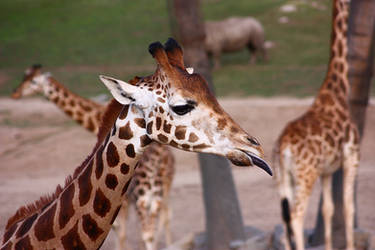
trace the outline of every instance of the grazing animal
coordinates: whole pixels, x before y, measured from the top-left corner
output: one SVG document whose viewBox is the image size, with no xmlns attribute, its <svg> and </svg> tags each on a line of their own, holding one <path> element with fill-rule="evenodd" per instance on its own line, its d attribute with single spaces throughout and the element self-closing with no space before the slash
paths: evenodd
<svg viewBox="0 0 375 250">
<path fill-rule="evenodd" d="M 264 29 L 259 21 L 252 17 L 233 17 L 218 21 L 206 21 L 205 24 L 206 35 L 205 42 L 205 48 L 207 53 L 213 57 L 214 67 L 217 68 L 220 66 L 220 57 L 222 52 L 230 52 L 242 50 L 242 49 L 248 47 L 250 54 L 250 63 L 255 63 L 257 55 L 259 55 L 265 60 L 267 60 L 267 55 L 265 45 L 265 40 Z"/>
<path fill-rule="evenodd" d="M 304 249 L 303 222 L 308 200 L 315 182 L 320 176 L 323 190 L 323 204 L 322 209 L 324 221 L 325 237 L 325 250 L 332 250 L 332 217 L 334 210 L 334 205 L 332 199 L 332 175 L 339 167 L 343 167 L 343 193 L 346 239 L 346 249 L 354 249 L 353 223 L 354 207 L 353 197 L 355 177 L 359 163 L 359 136 L 356 125 L 351 119 L 348 100 L 350 88 L 348 79 L 347 42 L 347 21 L 349 9 L 349 4 L 347 0 L 333 0 L 333 14 L 331 44 L 330 48 L 331 54 L 326 77 L 312 106 L 299 118 L 289 123 L 285 128 L 279 138 L 275 150 L 275 159 L 278 159 L 279 167 L 275 169 L 275 176 L 281 199 L 282 212 L 286 235 L 286 249 L 294 248 L 294 238 L 296 250 Z"/>
<path fill-rule="evenodd" d="M 184 66 L 182 49 L 175 40 L 169 39 L 164 46 L 159 42 L 149 45 L 149 51 L 157 62 L 158 66 L 154 74 L 136 80 L 130 83 L 104 76 L 100 76 L 101 81 L 107 86 L 116 100 L 112 101 L 103 117 L 103 121 L 98 136 L 98 141 L 91 154 L 75 171 L 73 175 L 67 178 L 64 187 L 58 186 L 54 194 L 41 199 L 30 205 L 21 208 L 8 221 L 4 235 L 2 249 L 98 249 L 103 243 L 121 207 L 127 205 L 124 200 L 138 162 L 145 150 L 152 141 L 170 145 L 185 151 L 212 153 L 226 157 L 234 164 L 240 166 L 257 166 L 272 174 L 271 170 L 263 158 L 263 149 L 255 138 L 246 133 L 221 107 L 209 89 L 205 80 L 198 74 L 190 74 Z"/>
<path fill-rule="evenodd" d="M 172 153 L 167 146 L 155 142 L 148 147 L 141 158 L 135 171 L 134 184 L 127 200 L 125 201 L 135 205 L 135 209 L 140 219 L 141 224 L 142 238 L 148 250 L 155 249 L 158 234 L 157 225 L 157 220 L 159 217 L 165 228 L 166 243 L 168 245 L 172 243 L 171 233 L 169 227 L 169 208 L 168 204 L 169 194 L 175 171 L 174 164 L 174 158 Z M 12 98 L 16 99 L 38 93 L 42 94 L 49 100 L 53 102 L 70 117 L 91 132 L 97 134 L 99 130 L 102 119 L 106 106 L 97 103 L 73 93 L 49 74 L 42 72 L 41 65 L 34 65 L 25 71 L 24 80 L 12 94 Z M 119 213 L 119 217 L 116 221 L 114 228 L 118 240 L 117 245 L 118 249 L 125 249 L 125 229 L 127 214 L 126 206 L 123 206 L 124 210 Z"/>
</svg>

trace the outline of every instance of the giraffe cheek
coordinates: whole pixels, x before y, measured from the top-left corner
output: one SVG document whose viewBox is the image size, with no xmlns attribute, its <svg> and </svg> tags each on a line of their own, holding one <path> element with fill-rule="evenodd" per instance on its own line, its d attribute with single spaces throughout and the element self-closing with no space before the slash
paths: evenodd
<svg viewBox="0 0 375 250">
<path fill-rule="evenodd" d="M 239 166 L 251 166 L 252 164 L 248 156 L 241 152 L 229 152 L 226 156 L 234 165 Z"/>
</svg>

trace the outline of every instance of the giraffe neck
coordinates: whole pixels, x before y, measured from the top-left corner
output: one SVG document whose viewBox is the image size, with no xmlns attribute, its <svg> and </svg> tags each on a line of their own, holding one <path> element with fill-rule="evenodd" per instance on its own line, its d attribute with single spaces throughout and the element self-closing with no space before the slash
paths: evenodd
<svg viewBox="0 0 375 250">
<path fill-rule="evenodd" d="M 125 106 L 112 129 L 104 141 L 76 172 L 56 198 L 50 202 L 38 211 L 10 226 L 4 236 L 4 243 L 12 249 L 49 249 L 53 248 L 60 249 L 96 249 L 100 247 L 107 235 L 122 204 L 126 192 L 138 161 L 143 153 L 146 147 L 151 141 L 147 135 L 144 120 L 141 112 L 135 106 Z"/>
<path fill-rule="evenodd" d="M 50 76 L 47 80 L 49 83 L 44 85 L 43 92 L 46 97 L 55 104 L 70 117 L 85 128 L 91 132 L 97 133 L 99 129 L 104 106 L 82 97 L 75 94 L 66 88 L 56 80 Z"/>
<path fill-rule="evenodd" d="M 318 108 L 334 106 L 342 110 L 348 110 L 348 102 L 350 86 L 348 79 L 348 68 L 347 53 L 348 49 L 347 38 L 347 22 L 349 11 L 349 0 L 333 0 L 332 26 L 330 52 L 330 59 L 327 73 L 323 84 L 320 89 L 317 97 L 312 108 L 320 107 Z"/>
</svg>

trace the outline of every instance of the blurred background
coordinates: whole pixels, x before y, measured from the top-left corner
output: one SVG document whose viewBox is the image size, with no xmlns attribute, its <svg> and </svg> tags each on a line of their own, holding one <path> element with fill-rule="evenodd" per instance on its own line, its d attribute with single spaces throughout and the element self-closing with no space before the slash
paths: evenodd
<svg viewBox="0 0 375 250">
<path fill-rule="evenodd" d="M 76 1 L 20 0 L 2 0 L 0 4 L 0 96 L 9 95 L 21 79 L 20 73 L 33 63 L 40 63 L 70 89 L 86 97 L 106 93 L 103 86 L 98 80 L 97 74 L 104 73 L 123 79 L 127 79 L 136 75 L 144 75 L 152 72 L 154 64 L 146 49 L 151 42 L 159 40 L 163 41 L 171 35 L 166 1 L 80 0 Z M 328 44 L 330 36 L 331 2 L 326 0 L 312 1 L 297 1 L 273 0 L 252 1 L 244 0 L 233 1 L 217 0 L 202 0 L 201 5 L 205 20 L 219 20 L 231 16 L 252 16 L 258 19 L 264 27 L 266 40 L 272 42 L 274 47 L 269 50 L 269 62 L 260 61 L 254 65 L 247 65 L 249 54 L 247 50 L 224 54 L 222 58 L 222 68 L 213 72 L 214 83 L 219 96 L 273 96 L 277 95 L 298 96 L 309 96 L 315 94 L 323 79 L 328 58 Z M 292 4 L 296 9 L 281 8 L 286 4 Z M 372 96 L 375 91 L 372 87 Z"/>
<path fill-rule="evenodd" d="M 20 84 L 25 69 L 36 63 L 43 64 L 43 71 L 50 71 L 55 78 L 70 90 L 84 97 L 92 98 L 109 93 L 98 79 L 98 74 L 106 74 L 123 80 L 154 73 L 156 63 L 147 50 L 149 44 L 155 41 L 165 42 L 171 35 L 167 1 L 130 0 L 0 0 L 0 205 L 0 236 L 7 220 L 19 206 L 35 200 L 42 194 L 52 192 L 57 184 L 61 184 L 67 175 L 73 172 L 91 150 L 96 140 L 94 136 L 80 127 L 53 104 L 39 97 L 16 101 L 9 98 L 14 88 Z M 306 1 L 268 0 L 255 1 L 243 0 L 201 0 L 202 12 L 205 20 L 220 20 L 232 16 L 253 16 L 263 25 L 268 48 L 268 61 L 259 60 L 254 64 L 249 64 L 249 53 L 247 49 L 221 55 L 221 67 L 212 71 L 213 81 L 220 102 L 224 108 L 246 130 L 258 137 L 265 149 L 267 160 L 271 160 L 272 147 L 285 124 L 300 115 L 308 108 L 322 83 L 327 69 L 331 24 L 331 0 Z M 173 240 L 181 239 L 190 233 L 204 231 L 204 211 L 198 163 L 196 155 L 174 150 L 177 171 L 172 188 L 170 202 L 173 213 L 171 224 Z M 242 212 L 244 223 L 270 233 L 282 221 L 279 212 L 279 198 L 272 179 L 259 169 L 232 168 Z M 362 149 L 361 165 L 358 177 L 358 220 L 361 227 L 375 234 L 375 224 L 373 191 L 375 187 L 375 157 L 373 153 L 375 133 L 373 126 L 375 122 L 374 89 L 372 86 Z M 321 187 L 316 184 L 306 217 L 306 227 L 314 227 Z M 130 217 L 129 244 L 134 249 L 142 249 L 137 219 L 134 212 Z M 115 237 L 111 233 L 102 249 L 114 249 Z M 158 248 L 166 246 L 162 239 Z"/>
</svg>

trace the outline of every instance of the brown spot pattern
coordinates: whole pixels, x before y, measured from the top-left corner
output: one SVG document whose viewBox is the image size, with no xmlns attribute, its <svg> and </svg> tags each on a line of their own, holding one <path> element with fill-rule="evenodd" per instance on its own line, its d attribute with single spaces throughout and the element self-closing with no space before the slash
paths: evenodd
<svg viewBox="0 0 375 250">
<path fill-rule="evenodd" d="M 98 226 L 97 222 L 88 214 L 82 216 L 82 223 L 83 231 L 88 235 L 91 240 L 95 241 L 104 231 L 99 227 Z"/>
<path fill-rule="evenodd" d="M 110 174 L 108 174 L 105 181 L 106 185 L 109 189 L 115 190 L 116 186 L 117 188 L 118 182 L 116 175 Z"/>
<path fill-rule="evenodd" d="M 130 169 L 128 165 L 124 163 L 122 163 L 120 168 L 121 172 L 121 173 L 125 175 L 129 173 L 129 169 Z"/>
<path fill-rule="evenodd" d="M 181 145 L 184 150 L 189 150 L 190 149 L 190 145 L 188 144 L 183 144 Z"/>
<path fill-rule="evenodd" d="M 123 120 L 124 119 L 127 117 L 129 108 L 129 105 L 128 105 L 124 106 L 124 107 L 121 112 L 119 116 L 119 119 Z"/>
<path fill-rule="evenodd" d="M 334 147 L 334 140 L 331 135 L 327 133 L 325 137 L 325 139 L 329 144 L 331 147 Z"/>
<path fill-rule="evenodd" d="M 99 188 L 96 192 L 94 200 L 94 209 L 95 213 L 102 217 L 104 217 L 109 211 L 111 207 L 110 201 L 109 200 Z"/>
<path fill-rule="evenodd" d="M 142 135 L 140 138 L 140 143 L 141 147 L 144 147 L 152 142 L 152 141 L 149 137 L 148 135 Z"/>
<path fill-rule="evenodd" d="M 89 200 L 91 195 L 92 189 L 91 177 L 93 165 L 93 161 L 91 160 L 89 164 L 79 177 L 78 179 L 79 191 L 79 200 L 80 206 L 84 206 Z"/>
<path fill-rule="evenodd" d="M 195 145 L 193 146 L 193 150 L 199 150 L 209 147 L 209 145 L 203 143 L 201 144 Z"/>
<path fill-rule="evenodd" d="M 145 192 L 141 187 L 138 191 L 138 194 L 141 196 L 143 196 Z"/>
<path fill-rule="evenodd" d="M 157 117 L 156 120 L 156 130 L 160 130 L 162 121 L 160 117 Z"/>
<path fill-rule="evenodd" d="M 147 132 L 148 134 L 152 134 L 152 131 L 153 121 L 152 121 L 148 123 L 147 126 Z"/>
<path fill-rule="evenodd" d="M 119 129 L 119 138 L 121 139 L 128 140 L 132 138 L 133 137 L 133 133 L 130 126 L 130 125 L 129 121 L 127 124 Z"/>
<path fill-rule="evenodd" d="M 64 110 L 65 114 L 66 114 L 71 117 L 73 116 L 73 112 L 70 110 Z"/>
<path fill-rule="evenodd" d="M 158 139 L 163 143 L 167 143 L 168 141 L 168 137 L 162 134 L 158 134 Z"/>
<path fill-rule="evenodd" d="M 223 130 L 226 126 L 227 124 L 227 120 L 224 118 L 220 118 L 218 121 L 218 128 L 219 130 Z"/>
<path fill-rule="evenodd" d="M 178 143 L 176 141 L 172 140 L 169 142 L 170 145 L 174 147 L 178 147 Z"/>
<path fill-rule="evenodd" d="M 7 241 L 11 238 L 18 226 L 18 224 L 16 223 L 12 225 L 9 229 L 5 231 L 3 238 L 3 243 Z"/>
<path fill-rule="evenodd" d="M 8 242 L 7 244 L 3 246 L 1 250 L 11 250 L 13 244 L 11 243 L 13 242 Z M 6 242 L 5 239 L 4 242 Z"/>
<path fill-rule="evenodd" d="M 40 241 L 47 241 L 55 237 L 55 234 L 53 228 L 54 222 L 54 218 L 57 206 L 57 202 L 51 207 L 46 211 L 46 212 L 42 214 L 38 220 L 35 225 L 35 234 L 36 238 Z"/>
<path fill-rule="evenodd" d="M 186 130 L 186 126 L 177 126 L 175 131 L 175 135 L 177 139 L 181 140 L 185 139 Z"/>
<path fill-rule="evenodd" d="M 103 144 L 99 149 L 97 153 L 96 154 L 96 166 L 95 171 L 96 177 L 98 180 L 101 176 L 103 172 L 103 163 L 102 156 L 104 148 Z"/>
<path fill-rule="evenodd" d="M 65 190 L 61 195 L 60 202 L 60 207 L 59 224 L 61 229 L 65 227 L 65 225 L 69 222 L 70 218 L 74 215 L 74 210 L 72 200 L 73 200 L 75 188 L 74 183 L 71 183 Z"/>
<path fill-rule="evenodd" d="M 93 109 L 89 106 L 82 103 L 79 103 L 81 107 L 82 107 L 84 111 L 89 112 Z"/>
<path fill-rule="evenodd" d="M 113 143 L 111 141 L 108 145 L 106 153 L 107 161 L 108 165 L 111 167 L 115 167 L 119 162 L 119 155 L 117 149 Z"/>
<path fill-rule="evenodd" d="M 240 130 L 236 127 L 232 126 L 230 129 L 231 132 L 234 133 L 238 133 L 239 131 Z"/>
<path fill-rule="evenodd" d="M 83 250 L 87 249 L 86 248 L 83 242 L 82 242 L 78 233 L 78 221 L 73 228 L 64 235 L 61 239 L 62 244 L 65 250 L 66 249 Z"/>
<path fill-rule="evenodd" d="M 195 143 L 193 142 L 195 142 L 199 139 L 197 135 L 195 133 L 191 132 L 189 136 L 189 142 Z"/>
<path fill-rule="evenodd" d="M 134 121 L 140 128 L 146 128 L 146 123 L 144 119 L 142 118 L 135 118 Z"/>
<path fill-rule="evenodd" d="M 95 126 L 91 118 L 89 116 L 88 121 L 87 129 L 92 132 L 95 130 Z"/>
<path fill-rule="evenodd" d="M 164 120 L 163 129 L 166 133 L 170 133 L 172 125 L 167 123 L 167 121 L 165 121 Z"/>
<path fill-rule="evenodd" d="M 57 104 L 59 101 L 59 96 L 57 96 L 53 98 L 52 101 L 53 102 Z"/>
<path fill-rule="evenodd" d="M 23 221 L 23 222 L 18 229 L 16 234 L 17 238 L 20 238 L 26 234 L 29 230 L 33 224 L 38 215 L 36 212 L 34 215 L 30 217 Z"/>
<path fill-rule="evenodd" d="M 134 158 L 135 157 L 135 153 L 134 146 L 133 144 L 128 144 L 126 148 L 126 153 L 130 158 Z"/>
<path fill-rule="evenodd" d="M 34 249 L 31 244 L 29 236 L 27 236 L 18 241 L 15 245 L 15 250 L 30 250 Z"/>
</svg>

